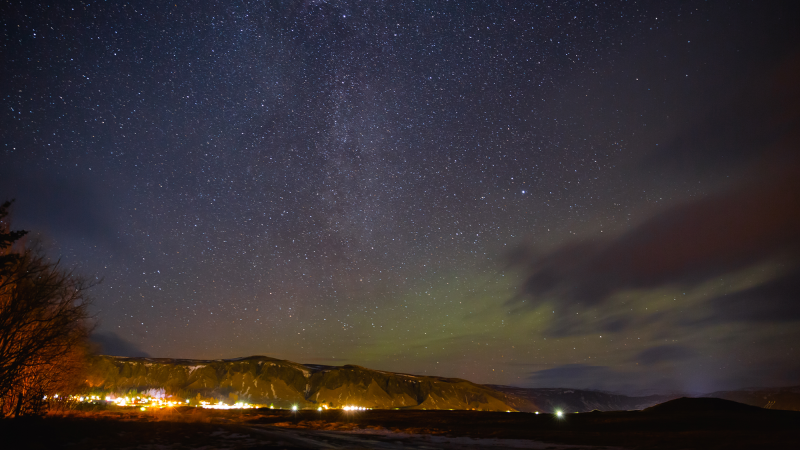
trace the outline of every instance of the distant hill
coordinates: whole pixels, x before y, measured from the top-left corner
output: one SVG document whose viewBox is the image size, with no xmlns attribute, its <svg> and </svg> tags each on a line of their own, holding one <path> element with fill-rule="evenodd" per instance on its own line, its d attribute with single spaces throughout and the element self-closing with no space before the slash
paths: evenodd
<svg viewBox="0 0 800 450">
<path fill-rule="evenodd" d="M 740 413 L 756 413 L 764 409 L 746 404 L 729 400 L 713 397 L 690 398 L 686 397 L 682 397 L 675 399 L 646 408 L 643 411 L 647 413 L 664 414 L 675 414 L 698 413 L 704 414 L 729 412 Z"/>
<path fill-rule="evenodd" d="M 307 365 L 261 356 L 222 360 L 194 360 L 100 356 L 93 359 L 87 379 L 89 386 L 96 391 L 124 394 L 132 391 L 157 393 L 161 388 L 165 394 L 193 401 L 203 399 L 220 399 L 226 401 L 243 401 L 282 408 L 289 408 L 294 405 L 304 408 L 355 406 L 386 409 L 446 409 L 506 411 L 515 409 L 501 399 L 506 396 L 487 387 L 461 379 L 423 376 L 377 371 L 354 365 L 336 366 Z"/>
<path fill-rule="evenodd" d="M 558 388 L 525 388 L 497 385 L 479 385 L 462 379 L 414 375 L 373 370 L 356 365 L 330 366 L 303 364 L 262 356 L 220 360 L 198 360 L 99 356 L 92 359 L 87 380 L 91 390 L 125 395 L 132 390 L 170 395 L 195 402 L 202 400 L 242 401 L 281 408 L 316 408 L 323 405 L 336 408 L 349 405 L 383 409 L 441 409 L 536 412 L 551 413 L 557 411 L 572 412 L 640 410 L 678 398 L 680 394 L 666 395 L 629 396 L 598 391 Z M 800 387 L 717 391 L 703 396 L 723 399 L 763 408 L 800 411 Z"/>
<path fill-rule="evenodd" d="M 551 413 L 560 410 L 564 412 L 588 412 L 593 410 L 608 411 L 639 410 L 676 398 L 672 395 L 652 395 L 640 397 L 634 397 L 598 391 L 558 388 L 525 388 L 497 385 L 485 385 L 504 394 L 504 401 L 518 411 Z"/>
<path fill-rule="evenodd" d="M 731 391 L 717 391 L 703 396 L 705 397 L 715 397 L 764 408 L 769 409 L 800 411 L 800 386 L 793 387 L 773 388 L 753 388 Z"/>
</svg>

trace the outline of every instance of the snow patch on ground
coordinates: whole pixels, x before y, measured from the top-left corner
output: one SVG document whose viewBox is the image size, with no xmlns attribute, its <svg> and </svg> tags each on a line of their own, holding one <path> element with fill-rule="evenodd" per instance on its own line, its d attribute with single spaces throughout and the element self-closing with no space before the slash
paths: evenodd
<svg viewBox="0 0 800 450">
<path fill-rule="evenodd" d="M 204 365 L 196 365 L 194 366 L 190 366 L 186 367 L 189 369 L 189 374 L 190 374 L 197 369 L 207 367 Z"/>
</svg>

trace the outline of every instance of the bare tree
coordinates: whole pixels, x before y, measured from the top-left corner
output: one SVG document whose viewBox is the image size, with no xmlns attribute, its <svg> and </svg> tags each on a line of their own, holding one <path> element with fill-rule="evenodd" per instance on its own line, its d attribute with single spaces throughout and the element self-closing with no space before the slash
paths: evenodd
<svg viewBox="0 0 800 450">
<path fill-rule="evenodd" d="M 28 233 L 24 230 L 10 231 L 9 225 L 6 219 L 9 208 L 14 200 L 4 202 L 0 207 L 0 274 L 4 274 L 7 268 L 13 264 L 18 259 L 19 255 L 13 251 L 13 245 L 25 235 Z"/>
<path fill-rule="evenodd" d="M 41 414 L 48 405 L 44 400 L 58 393 L 67 394 L 60 390 L 75 386 L 80 379 L 81 355 L 90 332 L 87 289 L 91 286 L 86 279 L 61 268 L 59 262 L 50 262 L 37 246 L 22 246 L 18 241 L 25 232 L 10 232 L 7 222 L 0 222 L 0 250 L 2 261 L 0 268 L 0 417 Z M 0 208 L 0 221 L 6 217 L 10 202 L 6 202 Z"/>
</svg>

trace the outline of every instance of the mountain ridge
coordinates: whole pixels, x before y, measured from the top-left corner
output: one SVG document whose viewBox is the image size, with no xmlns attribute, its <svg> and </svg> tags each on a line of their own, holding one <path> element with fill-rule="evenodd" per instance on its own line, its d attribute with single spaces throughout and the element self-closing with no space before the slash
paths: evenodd
<svg viewBox="0 0 800 450">
<path fill-rule="evenodd" d="M 86 382 L 91 389 L 119 393 L 132 391 L 143 392 L 155 389 L 165 389 L 165 395 L 191 399 L 212 398 L 224 400 L 233 399 L 283 408 L 295 407 L 302 408 L 357 406 L 388 409 L 469 409 L 499 411 L 515 410 L 501 400 L 502 394 L 464 379 L 406 374 L 378 371 L 355 365 L 334 366 L 308 365 L 262 356 L 215 360 L 98 356 L 91 360 Z"/>
<path fill-rule="evenodd" d="M 103 356 L 92 357 L 87 374 L 87 385 L 93 392 L 125 395 L 130 392 L 153 392 L 164 390 L 160 395 L 186 399 L 196 404 L 203 400 L 213 400 L 231 403 L 239 401 L 282 408 L 297 407 L 303 409 L 323 407 L 337 408 L 349 405 L 385 409 L 443 409 L 534 412 L 552 413 L 557 411 L 570 412 L 640 410 L 684 396 L 684 394 L 661 394 L 634 396 L 602 391 L 562 388 L 527 388 L 489 384 L 477 384 L 465 379 L 382 371 L 351 364 L 340 366 L 305 364 L 259 355 L 226 359 L 199 359 Z M 763 408 L 800 410 L 800 387 L 782 388 L 750 388 L 746 390 L 716 392 L 692 397 L 717 397 Z"/>
</svg>

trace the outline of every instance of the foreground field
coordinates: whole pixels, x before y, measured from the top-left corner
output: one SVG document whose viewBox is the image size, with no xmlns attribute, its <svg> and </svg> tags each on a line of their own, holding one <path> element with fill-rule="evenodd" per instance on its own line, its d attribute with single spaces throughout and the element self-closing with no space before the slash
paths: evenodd
<svg viewBox="0 0 800 450">
<path fill-rule="evenodd" d="M 555 415 L 464 411 L 371 411 L 355 412 L 331 411 L 280 411 L 274 410 L 212 411 L 189 408 L 167 409 L 155 412 L 126 409 L 53 415 L 40 419 L 0 421 L 0 432 L 5 443 L 14 443 L 13 448 L 43 449 L 47 448 L 168 449 L 286 449 L 319 448 L 417 449 L 494 448 L 561 449 L 587 448 L 712 449 L 800 448 L 800 412 L 772 411 L 709 399 L 683 399 L 643 411 L 599 412 L 565 415 L 560 418 Z"/>
</svg>

